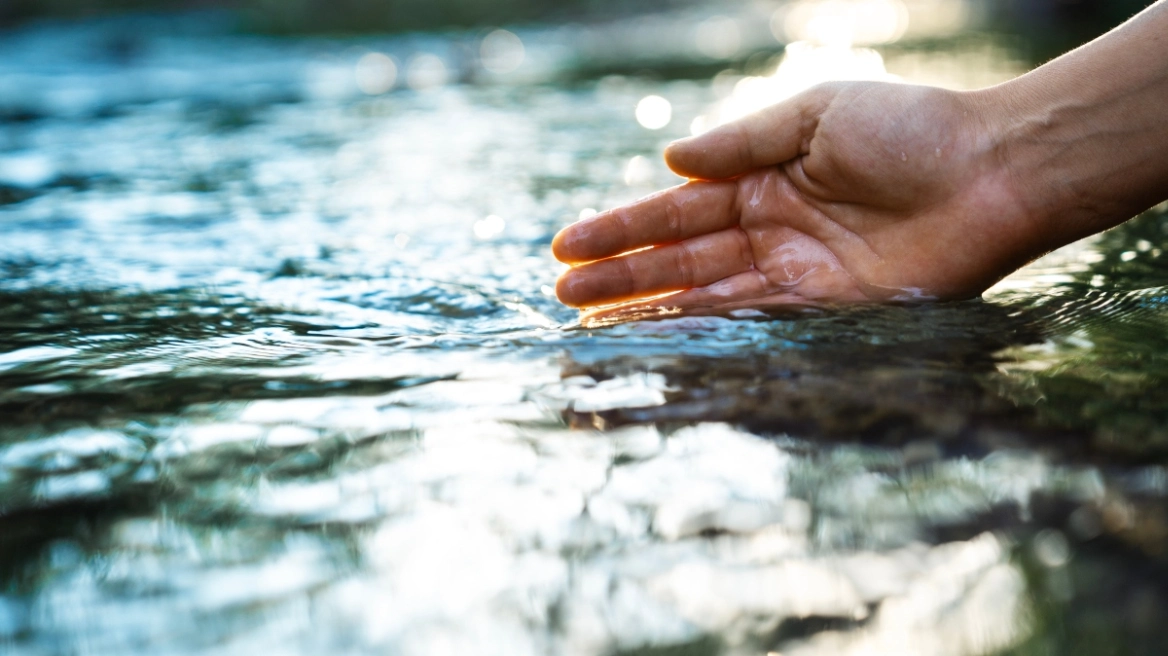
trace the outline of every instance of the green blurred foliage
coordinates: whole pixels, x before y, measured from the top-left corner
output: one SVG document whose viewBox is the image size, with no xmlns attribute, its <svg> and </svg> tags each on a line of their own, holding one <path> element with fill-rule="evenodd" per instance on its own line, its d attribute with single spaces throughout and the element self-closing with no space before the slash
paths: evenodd
<svg viewBox="0 0 1168 656">
<path fill-rule="evenodd" d="M 576 20 L 612 19 L 691 6 L 734 8 L 760 0 L 0 0 L 0 26 L 46 17 L 79 18 L 129 11 L 172 11 L 218 9 L 236 13 L 244 30 L 278 34 L 389 32 L 444 29 L 533 22 L 554 23 Z M 968 0 L 986 10 L 980 14 L 991 16 L 991 30 L 1016 36 L 1023 57 L 1037 64 L 1102 34 L 1151 4 L 1154 0 Z M 785 0 L 762 0 L 776 5 Z"/>
<path fill-rule="evenodd" d="M 993 3 L 994 28 L 1000 31 L 1017 35 L 1020 43 L 1025 49 L 1026 58 L 1036 63 L 1050 59 L 1091 40 L 1118 25 L 1153 3 L 1155 0 L 981 0 Z"/>
<path fill-rule="evenodd" d="M 223 7 L 240 4 L 231 0 L 172 0 L 168 2 L 157 0 L 0 0 L 0 25 L 17 23 L 25 20 L 44 17 L 79 18 L 129 11 L 156 10 L 184 10 Z"/>
<path fill-rule="evenodd" d="M 43 17 L 75 18 L 127 11 L 166 11 L 200 9 L 224 9 L 239 12 L 247 28 L 263 32 L 288 33 L 330 33 L 419 30 L 535 21 L 551 22 L 599 16 L 618 17 L 704 3 L 699 0 L 181 0 L 177 2 L 161 0 L 0 0 L 0 25 Z M 737 4 L 742 0 L 729 0 L 728 4 Z"/>
<path fill-rule="evenodd" d="M 322 31 L 327 32 L 354 32 L 376 30 L 397 31 L 537 21 L 553 22 L 595 15 L 615 16 L 652 11 L 693 4 L 693 0 L 348 0 L 247 0 L 244 4 L 248 23 L 261 31 L 280 32 Z"/>
</svg>

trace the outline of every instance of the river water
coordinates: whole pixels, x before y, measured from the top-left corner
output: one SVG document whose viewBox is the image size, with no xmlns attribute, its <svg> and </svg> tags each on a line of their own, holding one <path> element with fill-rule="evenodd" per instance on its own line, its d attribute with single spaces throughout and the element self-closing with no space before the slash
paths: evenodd
<svg viewBox="0 0 1168 656">
<path fill-rule="evenodd" d="M 484 32 L 342 40 L 240 36 L 222 16 L 177 16 L 33 25 L 0 38 L 0 653 L 23 654 L 640 654 L 1154 654 L 1168 635 L 1168 469 L 1168 213 L 1156 209 L 1109 233 L 1063 249 L 1016 273 L 977 301 L 929 305 L 811 309 L 586 326 L 554 299 L 550 236 L 577 218 L 678 182 L 658 161 L 666 142 L 792 90 L 822 72 L 973 87 L 1024 71 L 1005 41 L 980 33 L 866 49 L 780 44 L 745 19 L 689 12 L 605 28 L 566 26 L 492 33 L 496 50 L 474 57 Z M 665 36 L 683 29 L 720 37 L 696 59 Z M 731 36 L 761 57 L 717 50 Z"/>
</svg>

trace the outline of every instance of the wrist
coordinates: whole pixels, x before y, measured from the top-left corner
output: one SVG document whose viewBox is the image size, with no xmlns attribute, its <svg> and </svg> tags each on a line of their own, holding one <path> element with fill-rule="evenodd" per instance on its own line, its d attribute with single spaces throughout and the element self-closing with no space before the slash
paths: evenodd
<svg viewBox="0 0 1168 656">
<path fill-rule="evenodd" d="M 1083 121 L 1074 116 L 1083 109 L 1074 100 L 1061 97 L 1033 74 L 995 87 L 970 93 L 983 131 L 983 140 L 980 147 L 1001 180 L 1034 242 L 1034 251 L 1045 252 L 1097 231 L 1109 214 L 1106 199 L 1094 197 L 1095 188 L 1084 182 L 1092 177 L 1087 168 L 1094 162 L 1074 154 L 1076 144 L 1082 140 Z"/>
<path fill-rule="evenodd" d="M 1168 197 L 1168 157 L 1164 156 L 1164 144 L 1168 142 L 1168 114 L 1161 109 L 1168 104 L 1168 70 L 1163 66 L 1168 25 L 1168 4 L 1159 3 L 1116 31 L 1008 83 L 970 93 L 970 100 L 984 124 L 986 150 L 1004 173 L 1021 212 L 1034 227 L 1042 252 L 1116 225 Z"/>
<path fill-rule="evenodd" d="M 1074 197 L 1075 187 L 1063 183 L 1073 177 L 1053 169 L 1065 164 L 1056 151 L 1047 147 L 1054 127 L 1044 98 L 1033 88 L 1015 82 L 975 91 L 957 92 L 965 116 L 959 131 L 969 158 L 962 176 L 974 199 L 966 231 L 1002 243 L 1000 270 L 1013 270 L 1041 255 L 1078 238 L 1070 234 L 1065 218 L 1069 208 L 1090 205 L 1088 200 Z"/>
</svg>

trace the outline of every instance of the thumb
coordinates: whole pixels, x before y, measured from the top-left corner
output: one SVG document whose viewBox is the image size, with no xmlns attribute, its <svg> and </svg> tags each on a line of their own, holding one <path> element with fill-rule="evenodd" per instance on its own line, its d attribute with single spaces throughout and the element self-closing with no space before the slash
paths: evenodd
<svg viewBox="0 0 1168 656">
<path fill-rule="evenodd" d="M 815 132 L 820 115 L 835 94 L 830 88 L 818 87 L 697 136 L 678 140 L 668 145 L 664 155 L 667 164 L 676 174 L 689 178 L 714 180 L 735 177 L 757 168 L 779 164 L 808 152 L 810 141 Z"/>
</svg>

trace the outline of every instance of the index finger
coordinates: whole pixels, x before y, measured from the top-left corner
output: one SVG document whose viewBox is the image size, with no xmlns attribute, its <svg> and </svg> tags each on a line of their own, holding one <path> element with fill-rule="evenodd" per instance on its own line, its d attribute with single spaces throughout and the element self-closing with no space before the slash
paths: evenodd
<svg viewBox="0 0 1168 656">
<path fill-rule="evenodd" d="M 672 243 L 732 227 L 738 223 L 737 186 L 734 182 L 690 182 L 647 197 L 628 205 L 604 212 L 576 223 L 560 231 L 552 241 L 553 255 L 563 263 L 575 264 L 602 259 L 648 246 Z"/>
</svg>

